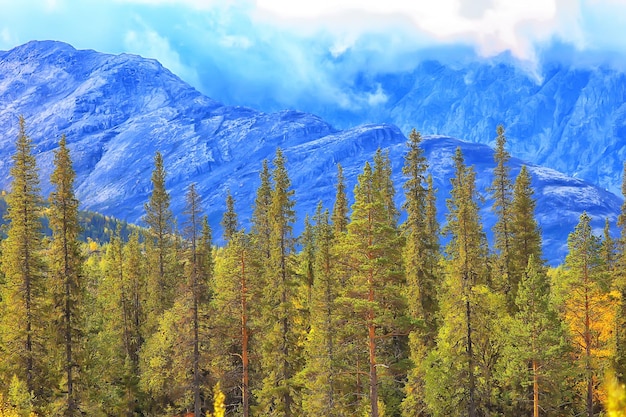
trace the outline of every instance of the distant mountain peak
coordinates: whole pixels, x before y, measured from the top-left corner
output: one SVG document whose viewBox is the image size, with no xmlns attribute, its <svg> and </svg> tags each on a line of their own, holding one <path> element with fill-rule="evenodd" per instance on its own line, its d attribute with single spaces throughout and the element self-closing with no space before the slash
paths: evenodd
<svg viewBox="0 0 626 417">
<path fill-rule="evenodd" d="M 227 189 L 234 195 L 240 218 L 245 225 L 249 224 L 262 159 L 272 160 L 277 147 L 283 148 L 296 195 L 299 231 L 305 214 L 311 214 L 320 199 L 329 208 L 333 201 L 337 162 L 342 164 L 350 191 L 366 160 L 370 160 L 378 147 L 388 149 L 392 158 L 398 201 L 402 200 L 402 167 L 406 139 L 401 130 L 393 124 L 371 124 L 340 131 L 316 115 L 290 110 L 273 113 L 263 113 L 247 107 L 226 106 L 201 94 L 155 61 L 132 55 L 108 55 L 89 50 L 77 50 L 63 42 L 37 41 L 23 45 L 0 55 L 0 189 L 9 188 L 10 155 L 14 152 L 18 115 L 26 117 L 27 132 L 33 139 L 40 168 L 44 196 L 50 192 L 49 176 L 52 171 L 53 152 L 62 134 L 66 135 L 77 175 L 76 192 L 83 208 L 138 223 L 151 190 L 150 179 L 155 151 L 162 152 L 174 212 L 181 215 L 187 186 L 194 181 L 217 236 Z M 547 257 L 553 261 L 562 260 L 567 235 L 574 227 L 582 210 L 588 210 L 598 225 L 604 224 L 604 216 L 614 221 L 619 211 L 620 199 L 591 185 L 533 165 L 532 170 L 539 204 L 537 214 L 543 229 Z M 476 165 L 481 191 L 488 185 L 493 167 L 492 151 L 484 145 L 462 142 L 447 136 L 426 136 L 424 144 L 439 191 L 440 216 L 443 221 L 446 194 L 450 184 L 451 172 L 450 153 L 459 145 L 466 154 L 466 162 Z M 440 117 L 435 96 L 444 85 L 422 85 L 424 103 L 420 111 L 423 117 Z M 458 107 L 450 121 L 451 130 L 457 130 L 467 108 Z M 494 217 L 486 207 L 483 211 L 487 230 Z M 479 72 L 473 75 L 472 83 L 484 83 Z M 514 173 L 524 162 L 512 159 Z M 407 109 L 406 120 L 416 114 Z"/>
</svg>

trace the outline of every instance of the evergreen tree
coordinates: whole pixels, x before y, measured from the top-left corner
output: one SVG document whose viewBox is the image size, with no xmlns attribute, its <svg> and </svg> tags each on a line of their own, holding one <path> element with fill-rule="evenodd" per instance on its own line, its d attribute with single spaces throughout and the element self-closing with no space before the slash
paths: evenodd
<svg viewBox="0 0 626 417">
<path fill-rule="evenodd" d="M 625 202 L 622 204 L 620 213 L 617 224 L 620 230 L 620 235 L 617 244 L 617 258 L 616 260 L 617 266 L 615 274 L 615 285 L 620 294 L 616 317 L 616 333 L 615 337 L 616 341 L 616 351 L 614 364 L 616 376 L 621 383 L 626 383 L 626 162 L 624 163 L 622 189 L 622 194 L 625 198 Z"/>
<path fill-rule="evenodd" d="M 80 371 L 79 353 L 82 322 L 81 312 L 83 295 L 82 256 L 79 242 L 78 201 L 75 197 L 73 188 L 75 175 L 64 135 L 55 154 L 54 163 L 55 169 L 51 177 L 51 182 L 55 189 L 50 196 L 49 224 L 52 234 L 50 253 L 50 278 L 52 283 L 54 316 L 60 318 L 54 322 L 59 336 L 57 340 L 63 340 L 64 355 L 62 361 L 65 374 L 65 405 L 63 409 L 63 416 L 77 416 L 80 408 L 78 396 L 74 386 L 76 379 L 76 371 Z"/>
<path fill-rule="evenodd" d="M 343 167 L 338 162 L 337 167 L 337 175 L 336 196 L 332 216 L 332 222 L 336 234 L 343 233 L 347 231 L 348 217 L 348 203 L 346 193 L 345 179 L 343 173 Z"/>
<path fill-rule="evenodd" d="M 494 178 L 490 190 L 494 200 L 493 209 L 496 215 L 497 219 L 493 229 L 494 235 L 494 246 L 498 256 L 499 276 L 503 278 L 504 291 L 507 295 L 509 306 L 514 308 L 515 302 L 515 298 L 519 277 L 512 273 L 512 233 L 513 213 L 512 209 L 513 191 L 513 186 L 510 177 L 510 169 L 507 165 L 511 157 L 505 149 L 506 140 L 503 125 L 498 125 L 497 130 L 496 147 L 494 155 L 496 166 L 494 169 Z"/>
<path fill-rule="evenodd" d="M 616 243 L 612 237 L 610 231 L 610 227 L 609 220 L 610 219 L 606 218 L 603 233 L 603 237 L 601 245 L 601 255 L 604 267 L 608 273 L 612 273 L 614 270 L 616 262 Z"/>
<path fill-rule="evenodd" d="M 508 342 L 505 349 L 503 365 L 506 369 L 502 377 L 506 384 L 506 391 L 512 402 L 511 415 L 531 415 L 538 417 L 540 409 L 551 415 L 560 413 L 562 405 L 572 401 L 567 396 L 568 390 L 564 383 L 565 379 L 564 371 L 568 366 L 566 359 L 565 330 L 556 310 L 552 304 L 550 282 L 542 262 L 531 255 L 527 269 L 520 282 L 516 300 L 517 312 L 511 322 L 507 336 Z M 528 399 L 528 387 L 532 387 L 532 401 L 529 408 Z"/>
<path fill-rule="evenodd" d="M 348 271 L 349 281 L 341 302 L 348 304 L 352 313 L 349 319 L 357 337 L 356 342 L 366 341 L 367 355 L 365 362 L 369 364 L 368 378 L 369 392 L 365 406 L 372 417 L 379 417 L 385 404 L 398 408 L 401 395 L 394 379 L 401 379 L 406 370 L 403 366 L 403 355 L 394 356 L 401 335 L 407 333 L 405 315 L 406 302 L 401 290 L 403 280 L 400 238 L 396 230 L 395 217 L 395 209 L 389 206 L 393 200 L 390 187 L 385 186 L 390 180 L 390 171 L 385 161 L 378 159 L 374 171 L 367 162 L 354 190 L 355 200 L 347 233 L 342 239 L 340 251 L 342 255 L 341 262 Z M 379 395 L 381 388 L 386 395 Z M 379 374 L 379 369 L 384 369 L 383 374 Z M 356 372 L 360 372 L 358 362 Z"/>
<path fill-rule="evenodd" d="M 542 260 L 541 235 L 535 217 L 535 212 L 536 202 L 533 196 L 534 192 L 531 186 L 531 178 L 526 166 L 522 166 L 514 184 L 514 188 L 512 206 L 512 218 L 511 229 L 513 237 L 511 241 L 511 254 L 512 258 L 511 267 L 511 272 L 514 281 L 518 281 L 523 275 L 531 256 L 537 261 Z"/>
<path fill-rule="evenodd" d="M 605 363 L 613 319 L 609 301 L 609 290 L 608 276 L 604 271 L 600 251 L 601 243 L 599 238 L 593 234 L 589 216 L 584 212 L 580 218 L 580 222 L 568 238 L 568 247 L 569 251 L 565 261 L 565 267 L 567 271 L 564 282 L 564 302 L 565 318 L 569 325 L 575 344 L 579 349 L 575 356 L 583 377 L 584 384 L 585 412 L 588 417 L 592 417 L 597 413 L 600 406 L 598 396 L 598 386 L 603 376 L 603 364 Z"/>
<path fill-rule="evenodd" d="M 260 178 L 261 182 L 256 194 L 254 209 L 252 217 L 252 234 L 255 238 L 256 242 L 265 258 L 270 258 L 270 248 L 269 244 L 271 235 L 270 216 L 270 207 L 272 203 L 272 179 L 267 160 L 263 160 L 262 169 L 260 173 Z"/>
<path fill-rule="evenodd" d="M 335 242 L 333 228 L 329 219 L 329 214 L 327 210 L 322 211 L 321 203 L 318 207 L 314 220 L 313 235 L 315 248 L 313 269 L 316 278 L 313 282 L 310 306 L 310 327 L 307 337 L 305 348 L 305 355 L 306 363 L 302 373 L 304 377 L 306 389 L 303 394 L 303 413 L 308 416 L 339 416 L 348 410 L 340 390 L 338 374 L 342 365 L 339 360 L 336 334 L 339 323 L 337 311 L 335 303 L 339 295 L 340 287 L 336 271 Z"/>
<path fill-rule="evenodd" d="M 260 287 L 254 278 L 260 273 L 257 256 L 249 235 L 242 231 L 236 231 L 225 247 L 217 253 L 215 279 L 211 286 L 214 297 L 211 301 L 213 340 L 219 340 L 220 344 L 213 344 L 213 366 L 220 372 L 217 376 L 226 392 L 236 391 L 235 397 L 241 402 L 241 412 L 244 417 L 249 417 L 252 402 L 251 393 L 251 380 L 255 363 L 251 365 L 253 318 L 260 316 L 260 312 L 256 307 L 259 303 Z"/>
<path fill-rule="evenodd" d="M 237 215 L 234 209 L 234 200 L 229 190 L 227 194 L 226 201 L 226 210 L 223 216 L 221 224 L 223 228 L 223 236 L 225 241 L 228 242 L 237 231 L 239 226 L 238 223 Z"/>
<path fill-rule="evenodd" d="M 297 395 L 294 377 L 300 365 L 298 322 L 298 313 L 295 305 L 297 282 L 292 268 L 295 240 L 292 234 L 292 226 L 295 219 L 293 192 L 285 166 L 285 159 L 281 150 L 277 149 L 272 175 L 274 187 L 270 194 L 269 219 L 269 255 L 265 269 L 265 290 L 263 296 L 263 301 L 265 312 L 264 336 L 261 348 L 261 362 L 263 373 L 263 382 L 257 396 L 259 403 L 259 413 L 266 415 L 289 417 L 298 413 L 298 405 L 295 401 Z"/>
<path fill-rule="evenodd" d="M 146 279 L 146 267 L 143 252 L 143 248 L 140 243 L 139 232 L 135 230 L 131 234 L 128 241 L 122 250 L 121 259 L 122 266 L 120 288 L 121 292 L 120 297 L 123 328 L 123 342 L 126 373 L 125 377 L 126 393 L 125 405 L 127 415 L 134 415 L 141 405 L 142 395 L 139 389 L 139 369 L 140 353 L 145 337 L 146 314 L 144 308 L 147 296 Z M 118 229 L 118 237 L 120 232 Z"/>
<path fill-rule="evenodd" d="M 189 282 L 189 290 L 191 298 L 191 325 L 193 332 L 192 385 L 194 417 L 200 417 L 202 410 L 201 392 L 202 378 L 200 366 L 200 311 L 201 297 L 206 291 L 206 286 L 203 285 L 200 268 L 201 265 L 199 253 L 199 246 L 202 234 L 201 204 L 200 197 L 196 190 L 195 184 L 191 183 L 186 196 L 186 205 L 185 214 L 187 217 L 187 226 L 185 230 L 188 244 L 188 250 L 187 271 Z M 209 240 L 208 244 L 210 248 L 210 233 L 204 238 Z M 208 227 L 208 222 L 205 222 L 205 235 Z"/>
<path fill-rule="evenodd" d="M 153 328 L 159 315 L 165 310 L 172 306 L 174 295 L 174 281 L 172 264 L 174 260 L 172 259 L 174 251 L 172 239 L 174 228 L 173 215 L 170 208 L 170 197 L 165 187 L 165 180 L 166 174 L 162 156 L 160 152 L 156 152 L 154 160 L 155 165 L 151 179 L 153 189 L 149 201 L 145 205 L 145 213 L 144 220 L 149 230 L 149 237 L 153 243 L 148 246 L 152 252 L 146 255 L 151 259 L 150 265 L 149 294 L 148 307 L 151 319 L 151 325 Z"/>
<path fill-rule="evenodd" d="M 464 408 L 468 417 L 475 417 L 491 411 L 494 406 L 492 402 L 495 381 L 494 372 L 502 342 L 499 336 L 501 332 L 503 301 L 499 296 L 491 291 L 488 285 L 487 253 L 486 238 L 483 231 L 476 200 L 475 175 L 473 169 L 466 167 L 461 151 L 458 147 L 454 157 L 455 169 L 448 209 L 446 230 L 451 238 L 446 249 L 448 260 L 446 267 L 447 273 L 440 299 L 442 323 L 439 332 L 437 348 L 429 355 L 426 373 L 426 402 L 430 411 L 435 415 L 457 414 Z"/>
<path fill-rule="evenodd" d="M 10 171 L 12 177 L 11 190 L 7 197 L 7 208 L 6 219 L 9 223 L 7 237 L 2 243 L 2 271 L 4 275 L 4 281 L 1 289 L 0 328 L 2 335 L 0 339 L 0 365 L 3 369 L 2 375 L 6 378 L 16 375 L 19 380 L 26 382 L 26 390 L 34 395 L 39 402 L 45 401 L 44 392 L 50 388 L 44 381 L 45 374 L 44 363 L 44 331 L 46 320 L 43 314 L 44 283 L 44 265 L 42 257 L 42 226 L 40 221 L 41 203 L 38 172 L 31 139 L 26 134 L 24 117 L 19 118 L 19 131 L 16 143 L 16 152 L 12 157 L 13 165 Z M 2 385 L 8 386 L 10 381 L 4 380 Z"/>
<path fill-rule="evenodd" d="M 438 231 L 434 201 L 428 201 L 435 195 L 429 195 L 432 191 L 432 177 L 426 178 L 427 161 L 420 146 L 422 137 L 414 129 L 409 136 L 408 148 L 403 169 L 403 173 L 407 179 L 404 184 L 406 201 L 403 206 L 407 214 L 407 219 L 401 227 L 405 236 L 404 261 L 407 286 L 406 290 L 409 316 L 417 326 L 411 333 L 409 337 L 410 356 L 414 366 L 409 374 L 406 388 L 406 397 L 403 403 L 403 416 L 424 416 L 422 362 L 428 351 L 434 347 L 437 333 L 436 315 L 438 311 L 437 294 L 438 285 L 434 267 L 438 259 L 438 245 L 432 243 L 437 241 Z"/>
</svg>

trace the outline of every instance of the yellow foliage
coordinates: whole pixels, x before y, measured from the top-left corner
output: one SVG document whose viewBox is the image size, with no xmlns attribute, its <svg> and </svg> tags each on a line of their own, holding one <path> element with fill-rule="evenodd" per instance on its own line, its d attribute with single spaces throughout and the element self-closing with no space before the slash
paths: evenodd
<svg viewBox="0 0 626 417">
<path fill-rule="evenodd" d="M 620 383 L 614 375 L 608 375 L 604 384 L 606 393 L 606 397 L 604 402 L 606 409 L 607 417 L 626 417 L 626 386 Z"/>
<path fill-rule="evenodd" d="M 220 382 L 218 381 L 214 388 L 213 392 L 214 396 L 214 414 L 208 414 L 208 417 L 226 417 L 225 395 L 222 391 Z"/>
</svg>

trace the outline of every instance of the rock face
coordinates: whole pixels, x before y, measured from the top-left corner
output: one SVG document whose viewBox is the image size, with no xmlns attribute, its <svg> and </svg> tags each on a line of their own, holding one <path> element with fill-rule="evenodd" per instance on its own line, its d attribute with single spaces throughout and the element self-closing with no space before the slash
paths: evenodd
<svg viewBox="0 0 626 417">
<path fill-rule="evenodd" d="M 406 134 L 414 127 L 423 134 L 445 134 L 472 142 L 494 145 L 497 125 L 502 123 L 506 128 L 510 153 L 519 157 L 594 183 L 616 194 L 620 194 L 622 165 L 626 158 L 626 73 L 605 66 L 593 65 L 571 65 L 553 61 L 545 64 L 532 73 L 524 70 L 509 57 L 502 56 L 490 59 L 474 59 L 464 64 L 449 64 L 434 60 L 421 62 L 415 69 L 401 73 L 379 75 L 370 80 L 370 85 L 378 85 L 388 100 L 367 110 L 356 113 L 345 112 L 336 118 L 320 109 L 319 114 L 331 123 L 354 124 L 367 119 L 398 125 Z M 581 56 L 581 61 L 593 58 Z"/>
<path fill-rule="evenodd" d="M 82 207 L 133 222 L 140 222 L 151 188 L 150 179 L 155 151 L 163 153 L 172 206 L 182 226 L 185 189 L 194 181 L 217 237 L 227 189 L 233 193 L 242 225 L 249 225 L 262 160 L 274 158 L 276 147 L 283 149 L 296 195 L 298 219 L 296 231 L 300 230 L 304 215 L 313 213 L 319 200 L 329 208 L 333 203 L 337 162 L 343 165 L 349 191 L 353 188 L 365 162 L 370 160 L 378 147 L 389 149 L 399 203 L 403 200 L 401 169 L 406 139 L 398 127 L 388 124 L 366 125 L 341 131 L 314 115 L 293 111 L 266 114 L 247 108 L 226 106 L 204 96 L 154 61 L 131 55 L 107 55 L 92 51 L 80 51 L 60 42 L 31 42 L 0 55 L 0 188 L 7 189 L 10 183 L 9 173 L 19 114 L 26 118 L 27 132 L 34 141 L 42 178 L 42 193 L 47 196 L 50 191 L 49 177 L 52 170 L 53 151 L 61 135 L 66 135 L 77 174 L 77 194 Z M 595 220 L 594 226 L 601 231 L 606 216 L 614 223 L 622 201 L 610 193 L 552 170 L 529 164 L 538 201 L 537 216 L 543 230 L 546 256 L 553 264 L 563 259 L 567 234 L 572 231 L 582 211 L 586 210 Z M 438 190 L 439 212 L 442 223 L 453 170 L 452 157 L 457 146 L 462 148 L 468 164 L 474 165 L 478 175 L 479 188 L 484 194 L 492 179 L 493 151 L 489 147 L 440 136 L 425 137 L 424 146 Z M 470 129 L 473 119 L 460 123 L 466 117 L 460 114 L 448 127 L 455 133 L 464 127 Z M 487 200 L 483 212 L 487 230 L 494 220 Z M 512 174 L 516 175 L 523 162 L 512 158 Z M 436 108 L 425 107 L 422 111 L 436 113 Z M 559 147 L 554 147 L 549 153 L 558 155 Z"/>
</svg>

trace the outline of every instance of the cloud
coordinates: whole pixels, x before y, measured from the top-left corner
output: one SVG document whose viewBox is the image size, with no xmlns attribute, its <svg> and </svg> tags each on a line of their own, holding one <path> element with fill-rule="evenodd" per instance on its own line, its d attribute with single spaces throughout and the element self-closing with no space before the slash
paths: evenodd
<svg viewBox="0 0 626 417">
<path fill-rule="evenodd" d="M 129 52 L 157 59 L 173 72 L 206 94 L 227 104 L 252 106 L 267 111 L 292 108 L 309 111 L 321 108 L 354 111 L 380 106 L 392 99 L 393 91 L 386 91 L 379 79 L 387 74 L 410 71 L 424 59 L 437 59 L 458 62 L 479 57 L 492 57 L 504 52 L 520 60 L 533 71 L 546 55 L 571 57 L 580 51 L 593 52 L 593 59 L 606 59 L 606 51 L 614 62 L 626 54 L 626 38 L 621 33 L 626 25 L 626 2 L 621 0 L 437 0 L 433 2 L 394 0 L 117 0 L 105 2 L 98 0 L 0 0 L 0 49 L 7 49 L 33 39 L 54 39 L 68 42 L 78 48 L 88 48 L 111 53 Z"/>
<path fill-rule="evenodd" d="M 196 70 L 187 66 L 182 63 L 180 55 L 172 48 L 168 40 L 153 30 L 145 27 L 142 31 L 129 30 L 126 34 L 124 40 L 125 47 L 128 51 L 142 56 L 148 58 L 152 58 L 158 60 L 161 64 L 172 72 L 193 85 L 199 85 L 200 83 Z"/>
</svg>

